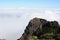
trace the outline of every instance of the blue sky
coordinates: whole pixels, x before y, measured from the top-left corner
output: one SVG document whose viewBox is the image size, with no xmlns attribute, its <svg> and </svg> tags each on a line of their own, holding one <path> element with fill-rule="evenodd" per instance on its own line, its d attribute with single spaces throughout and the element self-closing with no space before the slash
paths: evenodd
<svg viewBox="0 0 60 40">
<path fill-rule="evenodd" d="M 60 0 L 0 0 L 0 8 L 16 8 L 20 7 L 18 8 L 22 7 L 35 8 L 59 8 L 60 6 Z"/>
</svg>

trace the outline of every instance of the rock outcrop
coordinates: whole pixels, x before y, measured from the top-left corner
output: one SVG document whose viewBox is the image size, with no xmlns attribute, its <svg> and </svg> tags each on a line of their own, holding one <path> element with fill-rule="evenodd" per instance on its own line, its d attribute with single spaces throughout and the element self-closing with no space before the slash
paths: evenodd
<svg viewBox="0 0 60 40">
<path fill-rule="evenodd" d="M 33 18 L 26 27 L 26 29 L 25 29 L 23 34 L 22 35 L 18 40 L 30 40 L 32 36 L 33 39 L 33 37 L 37 39 L 35 40 L 46 39 L 53 39 L 58 40 L 56 39 L 60 40 L 60 35 L 59 37 L 60 33 L 60 27 L 57 21 L 48 21 L 44 19 L 37 18 Z"/>
</svg>

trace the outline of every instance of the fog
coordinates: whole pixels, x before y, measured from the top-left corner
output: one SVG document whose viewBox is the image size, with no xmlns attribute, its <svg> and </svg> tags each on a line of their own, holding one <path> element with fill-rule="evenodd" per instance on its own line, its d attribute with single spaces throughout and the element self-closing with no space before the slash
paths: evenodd
<svg viewBox="0 0 60 40">
<path fill-rule="evenodd" d="M 24 31 L 30 20 L 35 17 L 41 18 L 45 19 L 49 21 L 58 21 L 60 24 L 60 17 L 59 19 L 60 15 L 60 12 L 58 10 L 60 9 L 56 10 L 55 9 L 53 10 L 47 10 L 43 9 L 45 10 L 37 9 L 24 9 L 18 13 L 13 14 L 15 13 L 11 14 L 13 13 L 10 14 L 10 13 L 7 14 L 3 13 L 2 16 L 0 12 L 0 39 L 4 39 L 3 38 L 7 40 L 18 40 L 16 39 L 20 38 Z M 20 8 L 20 10 L 21 10 L 21 9 Z M 9 15 L 8 16 L 8 14 L 9 14 Z"/>
</svg>

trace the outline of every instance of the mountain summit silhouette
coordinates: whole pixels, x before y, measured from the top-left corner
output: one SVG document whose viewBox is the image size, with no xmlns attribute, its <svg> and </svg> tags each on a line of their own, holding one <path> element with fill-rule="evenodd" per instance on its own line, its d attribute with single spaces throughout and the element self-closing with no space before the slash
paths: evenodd
<svg viewBox="0 0 60 40">
<path fill-rule="evenodd" d="M 43 39 L 41 40 L 45 39 L 46 40 L 46 39 L 50 40 L 54 40 L 52 39 L 56 40 L 60 40 L 60 27 L 58 22 L 56 21 L 48 21 L 44 19 L 40 18 L 36 18 L 38 17 L 31 19 L 29 23 L 26 27 L 26 29 L 25 29 L 23 34 L 22 35 L 18 40 L 38 40 Z"/>
</svg>

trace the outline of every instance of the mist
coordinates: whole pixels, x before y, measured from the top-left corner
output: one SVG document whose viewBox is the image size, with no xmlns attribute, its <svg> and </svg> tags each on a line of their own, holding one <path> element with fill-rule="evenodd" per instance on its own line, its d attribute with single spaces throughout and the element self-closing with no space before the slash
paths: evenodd
<svg viewBox="0 0 60 40">
<path fill-rule="evenodd" d="M 33 9 L 33 8 L 18 9 L 18 10 L 15 10 L 15 12 L 14 12 L 14 10 L 11 9 L 8 9 L 9 10 L 9 12 L 8 11 L 4 11 L 5 13 L 3 13 L 3 11 L 2 12 L 0 12 L 0 14 L 2 14 L 2 15 L 0 15 L 0 37 L 2 40 L 3 38 L 7 40 L 16 40 L 21 37 L 24 31 L 24 30 L 28 24 L 31 19 L 35 17 L 42 18 L 48 20 L 48 21 L 58 21 L 60 25 L 60 18 L 59 17 L 60 17 L 60 11 L 59 11 L 60 9 L 39 9 L 37 8 L 37 9 Z M 12 10 L 12 12 L 10 10 Z M 10 13 L 9 13 L 10 12 Z M 16 13 L 15 13 L 16 12 Z"/>
</svg>

